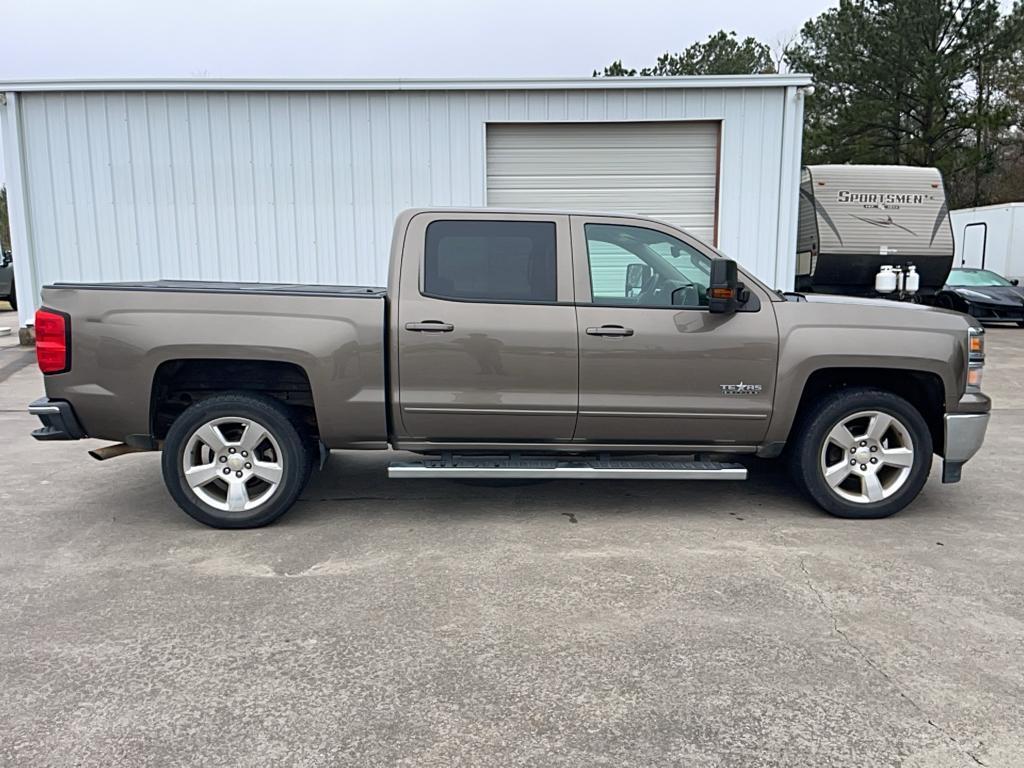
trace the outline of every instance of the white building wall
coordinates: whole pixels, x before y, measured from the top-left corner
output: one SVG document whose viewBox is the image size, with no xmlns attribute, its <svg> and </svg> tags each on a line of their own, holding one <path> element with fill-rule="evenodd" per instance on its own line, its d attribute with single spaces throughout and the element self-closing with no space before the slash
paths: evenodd
<svg viewBox="0 0 1024 768">
<path fill-rule="evenodd" d="M 3 117 L 8 162 L 19 165 L 21 189 L 11 193 L 15 229 L 25 228 L 19 275 L 30 274 L 31 295 L 22 290 L 22 323 L 28 322 L 40 286 L 56 281 L 183 279 L 385 284 L 393 216 L 405 207 L 485 205 L 487 121 L 589 121 L 722 120 L 717 245 L 768 283 L 792 288 L 800 130 L 794 114 L 800 98 L 794 84 L 741 87 L 665 87 L 406 90 L 199 90 L 201 82 L 188 89 L 162 90 L 9 90 Z"/>
</svg>

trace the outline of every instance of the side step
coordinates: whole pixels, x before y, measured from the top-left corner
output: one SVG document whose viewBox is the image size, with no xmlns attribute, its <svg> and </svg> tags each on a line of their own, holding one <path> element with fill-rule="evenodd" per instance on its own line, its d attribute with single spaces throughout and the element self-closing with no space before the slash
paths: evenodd
<svg viewBox="0 0 1024 768">
<path fill-rule="evenodd" d="M 438 478 L 461 479 L 487 478 L 524 479 L 550 478 L 555 479 L 617 479 L 640 480 L 670 479 L 681 480 L 746 480 L 748 471 L 742 464 L 734 463 L 643 458 L 571 457 L 504 455 L 485 456 L 479 455 L 445 455 L 439 458 L 415 462 L 395 462 L 388 467 L 389 478 Z"/>
</svg>

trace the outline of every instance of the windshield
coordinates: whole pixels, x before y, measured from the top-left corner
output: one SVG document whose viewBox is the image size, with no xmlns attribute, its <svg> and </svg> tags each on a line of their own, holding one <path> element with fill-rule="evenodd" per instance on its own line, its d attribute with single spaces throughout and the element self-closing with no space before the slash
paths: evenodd
<svg viewBox="0 0 1024 768">
<path fill-rule="evenodd" d="M 1012 282 L 991 271 L 978 269 L 952 269 L 946 283 L 952 286 L 973 286 L 977 287 L 990 286 L 1011 286 Z"/>
</svg>

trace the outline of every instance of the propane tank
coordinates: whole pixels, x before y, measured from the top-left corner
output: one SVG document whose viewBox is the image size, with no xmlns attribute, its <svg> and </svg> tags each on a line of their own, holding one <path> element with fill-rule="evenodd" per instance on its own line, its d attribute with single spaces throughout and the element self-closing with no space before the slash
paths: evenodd
<svg viewBox="0 0 1024 768">
<path fill-rule="evenodd" d="M 905 284 L 904 289 L 907 293 L 912 294 L 916 293 L 920 287 L 920 277 L 914 265 L 908 265 L 905 277 Z"/>
<path fill-rule="evenodd" d="M 882 265 L 875 278 L 875 289 L 877 293 L 884 294 L 895 292 L 897 285 L 897 277 L 891 265 Z"/>
</svg>

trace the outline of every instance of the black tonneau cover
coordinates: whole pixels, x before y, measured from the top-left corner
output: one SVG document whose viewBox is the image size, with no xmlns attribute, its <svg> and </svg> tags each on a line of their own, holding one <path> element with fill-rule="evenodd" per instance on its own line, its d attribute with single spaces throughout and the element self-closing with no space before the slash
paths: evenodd
<svg viewBox="0 0 1024 768">
<path fill-rule="evenodd" d="M 48 286 L 56 289 L 146 291 L 205 293 L 244 293 L 286 295 L 328 296 L 352 298 L 357 297 L 381 298 L 386 296 L 386 288 L 361 286 L 312 285 L 302 284 L 173 280 L 155 280 L 157 281 L 86 283 L 59 282 Z"/>
</svg>

